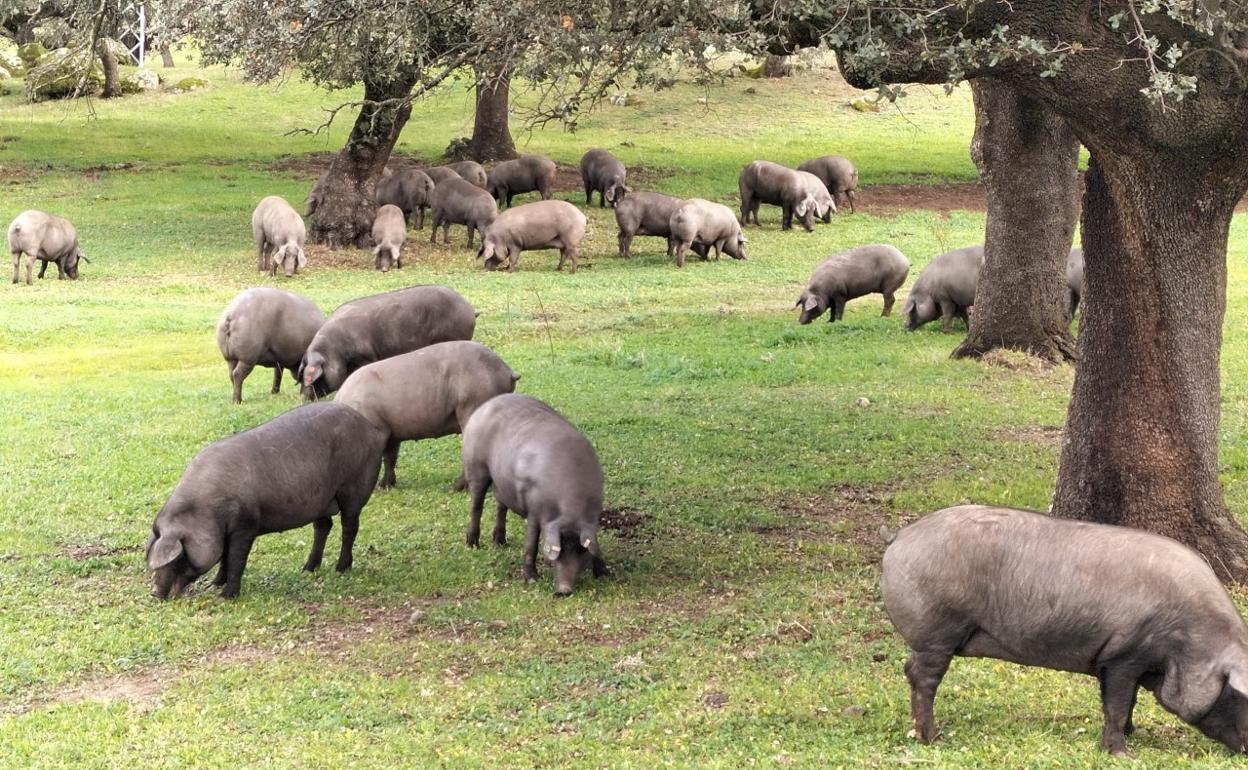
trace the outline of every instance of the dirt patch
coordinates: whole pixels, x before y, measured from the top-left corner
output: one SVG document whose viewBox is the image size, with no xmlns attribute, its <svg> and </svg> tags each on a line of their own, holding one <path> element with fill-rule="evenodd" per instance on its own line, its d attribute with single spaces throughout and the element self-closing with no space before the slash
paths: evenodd
<svg viewBox="0 0 1248 770">
<path fill-rule="evenodd" d="M 118 547 L 112 547 L 99 543 L 84 543 L 82 544 L 62 544 L 57 551 L 58 555 L 78 561 L 83 561 L 93 558 L 109 556 L 124 553 L 137 553 L 142 549 L 137 545 Z"/>
<path fill-rule="evenodd" d="M 702 698 L 702 702 L 705 707 L 712 710 L 717 710 L 725 707 L 729 701 L 729 696 L 725 693 L 716 691 L 712 691 L 705 694 Z"/>
<path fill-rule="evenodd" d="M 622 540 L 635 540 L 644 539 L 645 535 L 643 531 L 650 518 L 648 514 L 632 508 L 621 507 L 603 509 L 600 519 L 600 528 L 607 531 L 611 531 Z"/>
<path fill-rule="evenodd" d="M 33 183 L 37 177 L 36 173 L 31 169 L 19 166 L 10 166 L 0 165 L 0 183 L 11 185 L 25 185 Z"/>
<path fill-rule="evenodd" d="M 993 431 L 992 438 L 999 441 L 1008 441 L 1024 443 L 1051 445 L 1059 443 L 1064 431 L 1061 426 L 1048 426 L 1037 425 L 1017 427 L 1003 428 Z"/>
<path fill-rule="evenodd" d="M 814 540 L 844 545 L 861 555 L 867 563 L 878 563 L 886 543 L 884 533 L 893 531 L 902 523 L 918 517 L 897 513 L 893 508 L 893 486 L 881 484 L 854 485 L 844 484 L 833 487 L 826 492 L 809 496 L 784 498 L 771 506 L 781 518 L 781 522 L 756 525 L 749 529 L 757 534 L 785 540 Z"/>
</svg>

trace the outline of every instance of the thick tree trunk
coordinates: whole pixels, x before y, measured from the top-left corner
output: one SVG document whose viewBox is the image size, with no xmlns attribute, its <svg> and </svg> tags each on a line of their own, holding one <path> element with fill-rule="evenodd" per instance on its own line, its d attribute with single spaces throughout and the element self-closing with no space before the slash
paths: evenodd
<svg viewBox="0 0 1248 770">
<path fill-rule="evenodd" d="M 997 348 L 1023 351 L 1056 362 L 1074 359 L 1075 346 L 1069 330 L 1066 265 L 1079 212 L 1078 140 L 1065 121 L 1037 100 L 1024 95 L 999 80 L 972 79 L 977 128 L 970 148 L 988 199 L 985 253 L 968 334 L 953 354 L 954 358 L 977 357 Z"/>
<path fill-rule="evenodd" d="M 103 37 L 96 41 L 96 52 L 101 64 L 104 75 L 104 82 L 102 94 L 102 98 L 112 98 L 122 96 L 118 63 L 107 46 L 107 42 Z"/>
<path fill-rule="evenodd" d="M 478 83 L 476 87 L 476 106 L 473 132 L 470 145 L 470 156 L 480 163 L 516 158 L 517 154 L 509 128 L 509 95 L 510 73 L 492 73 L 478 72 Z"/>
<path fill-rule="evenodd" d="M 171 68 L 175 67 L 175 61 L 169 43 L 161 43 L 159 47 L 159 51 L 162 61 L 162 66 L 166 68 Z"/>
<path fill-rule="evenodd" d="M 409 79 L 378 83 L 365 81 L 365 102 L 362 106 L 346 145 L 333 160 L 330 167 L 317 182 L 309 198 L 309 214 L 311 218 L 311 241 L 335 248 L 347 246 L 367 247 L 371 240 L 371 228 L 376 211 L 375 186 L 388 160 L 402 128 L 410 115 L 410 102 L 382 102 L 401 99 L 410 95 L 414 81 Z"/>
<path fill-rule="evenodd" d="M 1087 175 L 1082 229 L 1085 254 L 1084 306 L 1078 343 L 1080 356 L 1065 434 L 1053 511 L 1055 516 L 1133 526 L 1172 537 L 1200 551 L 1223 579 L 1248 580 L 1248 536 L 1226 510 L 1218 477 L 1217 448 L 1220 401 L 1219 361 L 1225 298 L 1227 243 L 1230 220 L 1240 190 L 1229 190 L 1222 173 L 1193 171 L 1193 165 L 1158 154 L 1152 158 L 1096 157 Z"/>
</svg>

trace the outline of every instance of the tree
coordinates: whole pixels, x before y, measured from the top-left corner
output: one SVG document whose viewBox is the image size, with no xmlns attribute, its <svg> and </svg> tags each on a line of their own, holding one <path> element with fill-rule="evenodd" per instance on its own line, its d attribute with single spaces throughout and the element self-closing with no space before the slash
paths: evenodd
<svg viewBox="0 0 1248 770">
<path fill-rule="evenodd" d="M 476 102 L 473 133 L 471 138 L 469 152 L 472 158 L 481 163 L 513 158 L 517 156 L 509 126 L 510 96 L 510 74 L 505 68 L 494 71 L 477 67 Z"/>
</svg>

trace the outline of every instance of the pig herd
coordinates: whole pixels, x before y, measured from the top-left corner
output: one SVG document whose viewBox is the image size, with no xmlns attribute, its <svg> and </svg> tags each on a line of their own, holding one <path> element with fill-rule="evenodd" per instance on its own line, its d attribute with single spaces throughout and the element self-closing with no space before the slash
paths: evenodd
<svg viewBox="0 0 1248 770">
<path fill-rule="evenodd" d="M 155 597 L 175 597 L 215 566 L 222 596 L 238 596 L 248 555 L 258 535 L 312 525 L 314 539 L 303 570 L 318 570 L 335 515 L 342 529 L 337 571 L 350 569 L 362 511 L 376 488 L 394 487 L 401 443 L 462 433 L 461 469 L 454 487 L 470 494 L 466 545 L 477 548 L 487 491 L 495 494 L 494 545 L 504 545 L 508 510 L 524 518 L 523 576 L 536 581 L 540 560 L 552 566 L 556 595 L 571 594 L 581 572 L 609 573 L 598 542 L 604 483 L 602 467 L 589 439 L 548 404 L 514 391 L 520 376 L 490 348 L 472 341 L 479 316 L 465 298 L 445 286 L 415 286 L 348 302 L 327 316 L 309 299 L 271 287 L 244 290 L 223 310 L 215 333 L 238 404 L 244 380 L 257 365 L 274 369 L 273 394 L 290 371 L 308 404 L 205 447 L 191 461 L 152 525 L 146 551 Z M 1099 681 L 1103 712 L 1102 749 L 1126 754 L 1138 689 L 1151 690 L 1162 707 L 1238 753 L 1248 752 L 1248 626 L 1208 565 L 1194 552 L 1168 538 L 1120 527 L 1056 520 L 1033 512 L 966 505 L 934 513 L 888 536 L 880 576 L 884 608 L 911 652 L 905 665 L 915 737 L 927 743 L 939 736 L 932 703 L 953 657 L 986 657 L 1090 675 Z M 529 155 L 485 169 L 473 162 L 387 172 L 378 185 L 373 257 L 379 271 L 401 267 L 408 226 L 423 227 L 429 211 L 433 242 L 453 224 L 463 225 L 485 267 L 513 270 L 525 250 L 556 249 L 575 273 L 588 218 L 574 205 L 552 198 L 557 166 L 549 159 Z M 662 237 L 679 267 L 689 253 L 746 259 L 743 225 L 757 223 L 760 204 L 780 206 L 783 229 L 829 221 L 839 202 L 854 211 L 858 171 L 837 155 L 815 158 L 795 169 L 754 160 L 739 174 L 740 214 L 705 198 L 686 199 L 630 189 L 624 164 L 604 150 L 590 150 L 579 164 L 587 203 L 614 207 L 620 256 L 630 257 L 636 236 Z M 836 254 L 818 265 L 797 300 L 800 324 L 841 320 L 848 300 L 880 293 L 888 316 L 911 263 L 895 246 L 873 243 Z M 913 284 L 900 311 L 909 330 L 940 318 L 944 332 L 971 312 L 985 251 L 976 245 L 934 257 Z M 23 253 L 29 285 L 35 260 L 56 264 L 59 278 L 76 279 L 83 254 L 71 222 L 39 211 L 25 211 L 8 228 L 16 284 Z M 293 276 L 306 264 L 304 220 L 284 199 L 274 196 L 263 199 L 251 218 L 259 270 Z M 1068 258 L 1069 312 L 1073 315 L 1082 297 L 1083 253 L 1076 247 Z M 515 196 L 536 192 L 542 200 L 511 207 Z M 310 213 L 320 204 L 316 187 L 306 201 Z"/>
</svg>

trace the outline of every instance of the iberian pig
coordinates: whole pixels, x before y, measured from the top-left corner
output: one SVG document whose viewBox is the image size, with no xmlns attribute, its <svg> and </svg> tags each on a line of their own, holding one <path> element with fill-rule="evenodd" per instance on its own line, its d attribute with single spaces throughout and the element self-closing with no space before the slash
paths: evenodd
<svg viewBox="0 0 1248 770">
<path fill-rule="evenodd" d="M 187 586 L 220 561 L 221 565 L 213 584 L 222 587 L 222 597 L 238 596 L 242 574 L 256 536 L 314 524 L 313 546 L 303 570 L 318 569 L 334 514 L 341 513 L 342 545 L 336 568 L 340 573 L 351 567 L 360 514 L 375 486 L 386 436 L 353 409 L 334 403 L 305 405 L 286 412 L 260 426 L 212 443 L 195 456 L 155 519 L 146 548 L 147 565 L 154 573 L 153 595 L 162 599 L 179 596 Z"/>
<path fill-rule="evenodd" d="M 536 560 L 540 538 L 544 544 L 544 556 L 554 566 L 556 594 L 562 596 L 570 594 L 583 567 L 590 563 L 596 577 L 607 573 L 597 540 L 603 501 L 603 474 L 596 453 L 586 437 L 552 408 L 537 399 L 519 393 L 497 396 L 478 408 L 464 428 L 462 451 L 465 481 L 472 497 L 471 520 L 465 540 L 470 547 L 479 547 L 480 524 L 486 492 L 493 486 L 497 504 L 493 541 L 498 546 L 506 543 L 506 514 L 509 508 L 527 520 L 524 554 L 524 578 L 529 581 L 537 580 Z"/>
<path fill-rule="evenodd" d="M 856 190 L 858 181 L 858 171 L 850 161 L 844 157 L 831 155 L 811 159 L 798 166 L 798 170 L 808 172 L 819 178 L 835 201 L 839 202 L 843 198 L 848 205 L 850 213 L 855 213 Z M 830 211 L 824 215 L 824 222 L 830 221 Z"/>
<path fill-rule="evenodd" d="M 486 346 L 470 341 L 451 341 L 431 345 L 416 351 L 381 360 L 357 370 L 347 378 L 335 398 L 335 403 L 351 406 L 387 435 L 383 474 L 379 487 L 393 487 L 396 482 L 395 470 L 401 442 L 439 437 L 462 432 L 464 425 L 480 405 L 497 395 L 513 392 L 519 376 L 496 354 Z"/>
<path fill-rule="evenodd" d="M 278 196 L 268 196 L 261 201 L 253 213 L 252 222 L 253 236 L 258 254 L 258 269 L 275 275 L 278 267 L 282 267 L 287 277 L 293 277 L 299 268 L 305 266 L 307 261 L 303 249 L 306 233 L 304 222 L 296 210 L 284 199 Z"/>
<path fill-rule="evenodd" d="M 801 310 L 799 322 L 805 326 L 829 310 L 829 322 L 841 320 L 847 300 L 878 292 L 883 295 L 884 303 L 883 316 L 889 316 L 895 300 L 894 293 L 906 280 L 910 265 L 908 260 L 896 247 L 886 244 L 873 244 L 852 249 L 833 256 L 821 263 L 815 270 L 806 288 L 799 297 L 796 304 Z"/>
<path fill-rule="evenodd" d="M 402 211 L 406 223 L 415 215 L 414 226 L 418 230 L 423 228 L 426 208 L 430 205 L 430 197 L 434 189 L 434 182 L 425 172 L 417 169 L 403 169 L 383 177 L 377 184 L 376 203 L 380 206 L 391 204 L 399 207 Z"/>
<path fill-rule="evenodd" d="M 759 224 L 758 211 L 761 203 L 780 206 L 782 210 L 782 229 L 791 230 L 793 215 L 799 217 L 805 230 L 809 232 L 813 231 L 815 218 L 823 216 L 828 207 L 827 202 L 831 197 L 821 198 L 812 187 L 797 171 L 772 162 L 757 160 L 747 165 L 739 175 L 739 190 L 741 202 L 741 224 L 747 225 L 752 214 L 755 225 Z"/>
<path fill-rule="evenodd" d="M 451 224 L 463 224 L 467 228 L 467 247 L 472 248 L 475 231 L 483 232 L 498 216 L 497 206 L 492 196 L 484 190 L 457 176 L 437 184 L 431 197 L 432 211 L 432 223 L 431 242 L 436 244 L 439 225 L 443 228 L 443 243 L 449 243 L 449 228 Z"/>
<path fill-rule="evenodd" d="M 58 270 L 58 279 L 68 278 L 75 281 L 79 276 L 79 260 L 90 262 L 79 246 L 75 228 L 68 220 L 36 210 L 28 210 L 21 213 L 12 221 L 7 231 L 9 247 L 13 261 L 13 274 L 12 283 L 18 284 L 21 257 L 24 252 L 27 256 L 26 269 L 26 283 L 31 286 L 33 265 L 36 259 L 42 261 L 38 277 L 43 278 L 49 262 L 55 263 Z"/>
<path fill-rule="evenodd" d="M 932 703 L 953 656 L 982 657 L 1094 676 L 1099 680 L 1103 713 L 1102 748 L 1116 755 L 1125 754 L 1138 688 L 1150 689 L 1162 707 L 1239 754 L 1248 749 L 1248 628 L 1211 568 L 1200 555 L 1170 538 L 1130 528 L 1054 518 L 1030 511 L 968 505 L 938 511 L 902 529 L 883 553 L 881 586 L 886 613 L 912 652 L 904 667 L 911 690 L 911 713 L 917 738 L 926 743 L 937 737 Z"/>
<path fill-rule="evenodd" d="M 402 250 L 406 237 L 406 225 L 402 209 L 389 203 L 378 208 L 371 232 L 374 243 L 375 268 L 387 273 L 391 267 L 402 268 Z"/>
<path fill-rule="evenodd" d="M 975 246 L 957 249 L 938 256 L 925 267 L 911 289 L 903 306 L 902 312 L 906 319 L 906 327 L 909 332 L 938 317 L 942 319 L 942 331 L 949 334 L 952 330 L 952 319 L 958 317 L 968 321 L 968 309 L 974 304 L 979 274 L 983 261 L 983 246 Z"/>
<path fill-rule="evenodd" d="M 449 163 L 446 167 L 454 171 L 465 180 L 484 190 L 487 186 L 487 174 L 482 166 L 477 162 L 470 160 Z"/>
<path fill-rule="evenodd" d="M 241 403 L 243 382 L 256 365 L 275 369 L 271 393 L 279 393 L 284 369 L 297 378 L 297 370 L 309 344 L 326 319 L 321 310 L 308 299 L 275 288 L 252 288 L 239 293 L 225 309 L 216 326 L 216 342 L 227 364 L 233 388 L 233 403 Z"/>
<path fill-rule="evenodd" d="M 500 206 L 505 205 L 509 208 L 515 195 L 536 191 L 540 193 L 542 200 L 551 199 L 556 171 L 556 164 L 546 157 L 534 155 L 523 155 L 518 158 L 500 163 L 488 172 L 488 190 Z"/>
<path fill-rule="evenodd" d="M 370 363 L 444 341 L 471 339 L 475 326 L 476 313 L 466 299 L 448 287 L 432 285 L 410 287 L 351 301 L 337 308 L 309 344 L 297 372 L 305 400 L 326 395 L 337 390 L 352 372 Z"/>
<path fill-rule="evenodd" d="M 614 208 L 630 190 L 626 185 L 626 167 L 608 151 L 600 149 L 592 149 L 585 153 L 580 162 L 580 171 L 583 181 L 587 205 L 591 203 L 593 192 L 598 191 L 601 209 L 608 201 Z"/>
<path fill-rule="evenodd" d="M 723 252 L 734 258 L 743 260 L 747 258 L 744 245 L 747 241 L 735 216 L 726 206 L 699 198 L 693 198 L 683 202 L 672 215 L 669 224 L 671 237 L 676 246 L 677 267 L 683 267 L 686 253 L 692 247 L 705 261 L 710 248 L 714 248 L 717 260 Z"/>
<path fill-rule="evenodd" d="M 615 204 L 615 215 L 619 230 L 618 239 L 620 257 L 631 257 L 631 246 L 633 238 L 637 235 L 664 237 L 667 242 L 667 256 L 673 256 L 675 245 L 671 237 L 670 221 L 672 216 L 684 201 L 675 197 L 653 192 L 637 192 L 629 195 Z"/>
<path fill-rule="evenodd" d="M 579 247 L 587 225 L 587 218 L 580 210 L 566 201 L 546 200 L 524 204 L 504 211 L 484 232 L 479 257 L 483 258 L 485 269 L 493 270 L 505 262 L 507 271 L 514 271 L 520 253 L 526 250 L 559 249 L 560 257 L 557 270 L 562 270 L 565 260 L 571 259 L 571 272 L 575 274 L 579 261 Z"/>
</svg>

